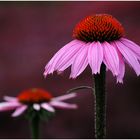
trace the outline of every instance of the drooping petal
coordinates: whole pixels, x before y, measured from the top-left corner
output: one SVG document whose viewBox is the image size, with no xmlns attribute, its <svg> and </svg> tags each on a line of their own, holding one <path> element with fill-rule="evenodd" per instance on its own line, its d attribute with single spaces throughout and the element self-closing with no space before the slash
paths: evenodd
<svg viewBox="0 0 140 140">
<path fill-rule="evenodd" d="M 61 57 L 62 57 L 66 54 L 65 53 L 69 52 L 69 49 L 76 49 L 78 48 L 74 46 L 76 45 L 80 45 L 82 42 L 78 40 L 74 40 L 72 41 L 67 44 L 56 53 L 49 62 L 46 66 L 45 69 L 44 75 L 45 77 L 48 73 L 49 74 L 53 73 L 56 69 L 56 67 L 58 63 L 58 61 L 62 60 Z"/>
<path fill-rule="evenodd" d="M 103 47 L 104 59 L 105 63 L 107 66 L 109 70 L 111 70 L 114 75 L 118 75 L 119 73 L 119 59 L 116 49 L 108 43 L 107 42 L 103 42 L 105 43 L 102 43 Z"/>
<path fill-rule="evenodd" d="M 119 69 L 120 72 L 119 73 L 117 76 L 117 82 L 122 83 L 123 83 L 123 79 L 125 72 L 125 65 L 123 60 L 120 60 Z"/>
<path fill-rule="evenodd" d="M 118 41 L 114 43 L 116 44 L 116 45 L 119 50 L 130 65 L 131 67 L 132 65 L 132 67 L 135 71 L 137 75 L 140 75 L 140 65 L 134 52 L 133 52 L 126 46 L 122 43 Z"/>
<path fill-rule="evenodd" d="M 55 107 L 65 109 L 77 109 L 77 105 L 75 104 L 71 104 L 59 101 L 51 101 L 50 104 Z"/>
<path fill-rule="evenodd" d="M 71 94 L 63 95 L 58 97 L 54 97 L 52 100 L 53 102 L 53 100 L 57 101 L 61 101 L 73 98 L 77 96 L 77 93 L 69 93 Z"/>
<path fill-rule="evenodd" d="M 42 108 L 46 110 L 51 112 L 55 112 L 55 110 L 50 104 L 46 103 L 42 103 L 41 106 Z"/>
<path fill-rule="evenodd" d="M 88 52 L 88 61 L 90 66 L 92 70 L 92 73 L 96 74 L 98 72 L 99 74 L 100 70 L 100 67 L 102 63 L 103 59 L 103 49 L 100 43 L 98 42 L 94 42 L 90 44 Z"/>
<path fill-rule="evenodd" d="M 23 105 L 19 107 L 13 112 L 15 113 L 12 113 L 12 117 L 16 117 L 22 114 L 27 108 L 27 106 L 25 105 Z"/>
<path fill-rule="evenodd" d="M 46 66 L 45 69 L 44 75 L 47 74 L 53 73 L 55 67 L 57 62 L 61 56 L 62 55 L 64 54 L 67 49 L 68 51 L 68 47 L 69 48 L 75 44 L 76 44 L 75 41 L 76 40 L 74 40 L 70 42 L 60 49 L 52 58 Z"/>
<path fill-rule="evenodd" d="M 81 50 L 79 51 L 75 57 L 74 61 L 72 65 L 71 70 L 70 78 L 76 78 L 78 76 L 84 71 L 88 64 L 88 52 L 89 44 L 84 45 L 86 46 L 82 46 Z"/>
<path fill-rule="evenodd" d="M 16 102 L 4 102 L 0 103 L 0 111 L 3 111 L 12 110 L 20 106 L 21 106 L 21 104 L 15 101 Z"/>
<path fill-rule="evenodd" d="M 84 44 L 85 43 L 81 44 L 81 41 L 80 43 L 75 45 L 67 50 L 65 53 L 66 54 L 63 54 L 61 58 L 59 60 L 56 65 L 56 68 L 55 69 L 59 71 L 63 71 L 69 67 L 73 62 L 73 61 L 75 58 L 75 57 L 81 48 Z"/>
<path fill-rule="evenodd" d="M 115 47 L 119 58 L 119 74 L 117 76 L 117 83 L 120 82 L 118 83 L 123 83 L 123 79 L 125 72 L 125 65 L 124 60 L 122 55 L 118 49 L 115 43 L 113 42 L 110 44 Z"/>
<path fill-rule="evenodd" d="M 13 101 L 17 101 L 17 98 L 16 97 L 4 96 L 4 100 L 7 101 L 12 102 Z"/>
<path fill-rule="evenodd" d="M 33 103 L 33 108 L 38 111 L 40 110 L 40 105 L 35 103 L 34 105 Z"/>
<path fill-rule="evenodd" d="M 140 46 L 135 43 L 134 42 L 129 40 L 125 38 L 121 38 L 120 41 L 126 46 L 130 49 L 136 54 L 138 59 L 140 60 Z"/>
</svg>

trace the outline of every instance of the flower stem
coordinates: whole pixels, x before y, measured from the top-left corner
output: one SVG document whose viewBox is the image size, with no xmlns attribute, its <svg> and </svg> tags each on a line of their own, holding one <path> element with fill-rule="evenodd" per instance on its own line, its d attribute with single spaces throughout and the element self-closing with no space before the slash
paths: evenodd
<svg viewBox="0 0 140 140">
<path fill-rule="evenodd" d="M 95 138 L 100 139 L 101 139 L 105 138 L 106 128 L 106 102 L 105 87 L 105 80 L 106 70 L 106 66 L 102 63 L 101 67 L 100 74 L 98 74 L 94 75 L 94 86 L 95 102 Z"/>
<path fill-rule="evenodd" d="M 31 129 L 31 138 L 34 139 L 38 139 L 39 137 L 39 125 L 40 119 L 38 115 L 37 114 L 31 119 L 30 123 Z"/>
<path fill-rule="evenodd" d="M 67 93 L 70 93 L 77 90 L 86 89 L 91 89 L 93 92 L 94 90 L 92 87 L 88 86 L 78 86 L 80 87 L 76 87 L 68 90 Z"/>
</svg>

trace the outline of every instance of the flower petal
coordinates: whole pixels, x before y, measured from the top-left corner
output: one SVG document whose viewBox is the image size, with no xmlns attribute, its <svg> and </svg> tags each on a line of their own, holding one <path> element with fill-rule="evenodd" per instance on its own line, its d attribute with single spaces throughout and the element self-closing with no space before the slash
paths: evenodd
<svg viewBox="0 0 140 140">
<path fill-rule="evenodd" d="M 59 63 L 57 62 L 60 62 L 64 59 L 62 59 L 64 55 L 65 57 L 65 53 L 69 52 L 69 49 L 75 49 L 76 48 L 77 50 L 77 47 L 74 46 L 83 42 L 76 40 L 74 40 L 72 41 L 67 44 L 56 53 L 49 62 L 46 66 L 45 69 L 44 75 L 45 77 L 48 73 L 49 74 L 53 73 L 56 69 L 56 67 Z"/>
<path fill-rule="evenodd" d="M 90 66 L 92 70 L 92 73 L 96 74 L 97 72 L 100 73 L 100 67 L 102 63 L 103 59 L 103 49 L 100 43 L 98 42 L 94 42 L 89 46 L 88 55 L 88 61 Z"/>
<path fill-rule="evenodd" d="M 75 45 L 67 50 L 65 53 L 66 54 L 63 54 L 61 58 L 59 60 L 56 65 L 56 68 L 55 69 L 59 71 L 63 71 L 67 68 L 72 64 L 74 59 L 75 59 L 75 57 L 80 49 L 84 44 L 85 43 L 81 44 L 81 41 L 80 43 Z"/>
<path fill-rule="evenodd" d="M 25 105 L 23 105 L 19 107 L 13 112 L 15 113 L 12 113 L 12 117 L 16 117 L 22 114 L 27 108 L 27 106 Z"/>
<path fill-rule="evenodd" d="M 55 107 L 65 109 L 77 109 L 77 105 L 76 104 L 72 104 L 66 103 L 59 101 L 51 101 L 50 104 Z"/>
<path fill-rule="evenodd" d="M 123 79 L 125 72 L 125 66 L 124 59 L 121 53 L 118 49 L 115 43 L 113 42 L 110 44 L 115 47 L 119 58 L 119 74 L 117 76 L 117 83 L 120 82 L 118 83 L 123 83 Z"/>
<path fill-rule="evenodd" d="M 130 49 L 136 54 L 138 59 L 140 60 L 140 46 L 133 42 L 125 38 L 121 38 L 120 41 L 126 46 Z"/>
<path fill-rule="evenodd" d="M 4 100 L 7 101 L 11 102 L 12 101 L 17 101 L 17 98 L 16 97 L 4 96 Z"/>
<path fill-rule="evenodd" d="M 84 71 L 88 64 L 88 52 L 89 44 L 84 45 L 86 46 L 82 46 L 80 51 L 79 51 L 75 57 L 74 61 L 71 68 L 71 73 L 70 78 L 76 78 L 78 76 Z"/>
<path fill-rule="evenodd" d="M 33 104 L 33 108 L 38 111 L 40 110 L 40 105 L 38 104 Z"/>
<path fill-rule="evenodd" d="M 122 42 L 119 41 L 115 42 L 116 45 L 119 50 L 127 61 L 132 67 L 135 71 L 137 75 L 140 75 L 140 65 L 138 61 L 135 53 L 133 52 L 126 46 L 122 43 Z"/>
<path fill-rule="evenodd" d="M 55 112 L 55 110 L 50 104 L 46 103 L 42 103 L 41 106 L 42 108 L 46 110 L 51 112 Z"/>
<path fill-rule="evenodd" d="M 125 71 L 125 65 L 123 60 L 121 59 L 120 58 L 119 71 L 120 71 L 118 75 L 117 76 L 117 82 L 122 83 L 123 83 L 123 79 Z"/>
<path fill-rule="evenodd" d="M 54 97 L 52 100 L 52 101 L 56 100 L 54 101 L 58 100 L 56 101 L 61 101 L 65 100 L 70 99 L 77 96 L 77 93 L 69 93 L 71 94 L 63 95 L 58 97 Z"/>
<path fill-rule="evenodd" d="M 110 69 L 114 75 L 118 75 L 119 71 L 119 58 L 116 50 L 113 46 L 106 42 L 104 42 L 103 44 L 102 42 L 104 54 L 104 59 L 106 66 L 107 64 L 108 69 Z"/>
<path fill-rule="evenodd" d="M 20 106 L 21 106 L 21 104 L 17 102 L 3 102 L 1 103 L 0 104 L 0 111 L 3 111 L 12 110 Z"/>
</svg>

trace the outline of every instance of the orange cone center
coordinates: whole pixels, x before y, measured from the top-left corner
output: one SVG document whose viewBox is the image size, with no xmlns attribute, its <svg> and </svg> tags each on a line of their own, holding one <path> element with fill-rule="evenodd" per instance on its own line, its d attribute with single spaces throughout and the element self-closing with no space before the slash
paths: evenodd
<svg viewBox="0 0 140 140">
<path fill-rule="evenodd" d="M 52 95 L 48 92 L 42 89 L 37 88 L 33 88 L 33 89 L 26 90 L 20 93 L 20 95 L 18 97 L 19 102 L 29 104 L 37 103 L 46 102 L 50 101 L 50 100 L 52 97 Z"/>
<path fill-rule="evenodd" d="M 104 14 L 96 14 L 98 15 L 89 16 L 87 17 L 77 24 L 73 31 L 73 37 L 76 39 L 87 42 L 99 41 L 101 42 L 106 41 L 110 42 L 109 41 L 117 40 L 124 36 L 124 29 L 117 19 L 116 19 L 110 15 Z"/>
</svg>

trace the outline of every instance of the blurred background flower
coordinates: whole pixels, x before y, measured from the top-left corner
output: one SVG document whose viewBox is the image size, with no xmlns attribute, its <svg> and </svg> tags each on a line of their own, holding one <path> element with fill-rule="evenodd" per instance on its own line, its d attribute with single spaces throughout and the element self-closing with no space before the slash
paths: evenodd
<svg viewBox="0 0 140 140">
<path fill-rule="evenodd" d="M 54 94 L 54 96 L 60 96 L 60 93 L 64 93 L 70 88 L 85 84 L 90 85 L 93 79 L 90 79 L 91 72 L 90 67 L 79 77 L 75 80 L 71 80 L 67 78 L 71 70 L 69 69 L 61 76 L 57 75 L 53 76 L 49 75 L 45 80 L 43 74 L 47 59 L 49 61 L 52 57 L 63 45 L 72 40 L 72 31 L 76 24 L 78 22 L 83 18 L 88 15 L 102 13 L 107 13 L 112 15 L 120 21 L 126 30 L 126 37 L 140 45 L 140 31 L 139 29 L 140 21 L 139 17 L 140 13 L 140 2 L 109 2 L 0 2 L 0 58 L 0 98 L 2 102 L 3 95 L 16 96 L 17 93 L 24 89 L 38 86 L 44 88 L 46 88 Z M 139 88 L 140 80 L 136 76 L 133 70 L 126 65 L 126 73 L 123 85 L 117 85 L 115 80 L 110 72 L 108 72 L 107 81 L 108 94 L 107 123 L 107 138 L 140 138 L 140 120 L 139 122 L 140 114 L 140 86 Z M 89 90 L 79 91 L 82 95 L 70 100 L 69 102 L 77 102 L 80 108 L 76 111 L 70 110 L 63 111 L 59 110 L 57 115 L 47 125 L 43 123 L 41 126 L 42 130 L 42 138 L 93 138 L 94 134 L 92 133 L 94 124 L 90 124 L 93 122 L 94 111 L 92 110 L 93 98 Z M 29 133 L 25 124 L 27 123 L 22 116 L 15 120 L 8 116 L 12 113 L 10 112 L 0 114 L 0 138 L 29 138 Z"/>
<path fill-rule="evenodd" d="M 48 92 L 42 89 L 36 88 L 31 88 L 33 89 L 29 89 L 22 92 L 16 97 L 4 96 L 4 100 L 6 101 L 0 103 L 0 112 L 12 110 L 16 110 L 12 113 L 12 117 L 16 117 L 22 114 L 27 110 L 30 110 L 30 108 L 40 113 L 41 110 L 44 110 L 48 112 L 55 112 L 55 108 L 64 109 L 77 109 L 77 105 L 75 104 L 69 104 L 63 101 L 70 99 L 76 96 L 76 93 L 73 93 L 56 97 L 54 97 Z"/>
<path fill-rule="evenodd" d="M 25 113 L 25 117 L 29 120 L 30 124 L 29 125 L 31 129 L 31 138 L 38 139 L 36 138 L 40 138 L 40 134 L 39 136 L 41 130 L 40 127 L 40 122 L 41 120 L 45 120 L 47 121 L 53 116 L 55 112 L 55 108 L 64 109 L 77 109 L 77 105 L 75 104 L 70 104 L 65 102 L 65 100 L 70 99 L 76 97 L 76 93 L 74 93 L 63 95 L 57 97 L 53 97 L 52 94 L 45 90 L 40 88 L 30 88 L 32 89 L 25 90 L 20 93 L 17 97 L 4 96 L 4 101 L 0 103 L 0 112 L 8 111 L 13 110 L 15 111 L 12 113 L 12 117 L 17 117 Z"/>
</svg>

